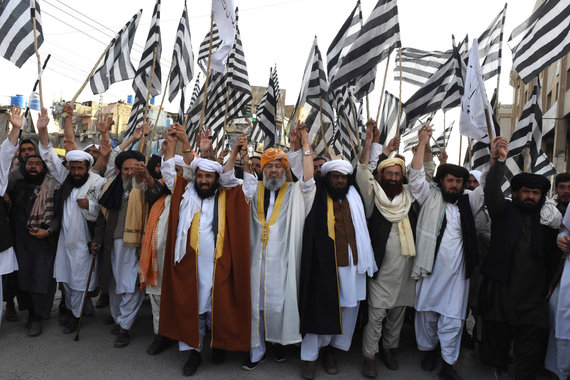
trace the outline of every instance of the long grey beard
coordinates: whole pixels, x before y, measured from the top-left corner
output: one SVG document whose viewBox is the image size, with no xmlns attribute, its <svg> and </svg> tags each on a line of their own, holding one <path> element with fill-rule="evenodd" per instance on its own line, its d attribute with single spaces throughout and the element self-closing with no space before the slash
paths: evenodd
<svg viewBox="0 0 570 380">
<path fill-rule="evenodd" d="M 284 184 L 286 180 L 285 172 L 282 177 L 278 178 L 263 178 L 263 182 L 266 189 L 270 191 L 276 191 L 280 189 Z"/>
</svg>

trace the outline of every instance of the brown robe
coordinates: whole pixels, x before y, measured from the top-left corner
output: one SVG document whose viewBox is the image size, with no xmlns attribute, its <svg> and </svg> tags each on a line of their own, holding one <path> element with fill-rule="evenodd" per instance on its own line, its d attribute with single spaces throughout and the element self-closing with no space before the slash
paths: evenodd
<svg viewBox="0 0 570 380">
<path fill-rule="evenodd" d="M 250 260 L 249 245 L 249 206 L 240 186 L 223 190 L 226 194 L 226 221 L 222 255 L 215 261 L 212 295 L 212 334 L 211 347 L 233 351 L 248 351 L 250 347 L 251 323 Z M 181 176 L 177 177 L 171 201 L 162 285 L 159 327 L 159 334 L 172 339 L 182 341 L 192 347 L 200 348 L 198 301 L 198 273 L 196 252 L 190 247 L 190 235 L 188 241 L 186 254 L 178 264 L 174 265 L 174 249 L 181 201 L 187 182 Z"/>
</svg>

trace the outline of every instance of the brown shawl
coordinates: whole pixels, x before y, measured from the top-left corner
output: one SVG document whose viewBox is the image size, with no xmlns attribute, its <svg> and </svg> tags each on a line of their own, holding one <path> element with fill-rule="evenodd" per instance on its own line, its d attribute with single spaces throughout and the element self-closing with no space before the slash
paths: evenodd
<svg viewBox="0 0 570 380">
<path fill-rule="evenodd" d="M 223 237 L 221 256 L 216 258 L 215 264 L 212 295 L 212 336 L 211 347 L 233 351 L 248 351 L 250 347 L 251 313 L 249 235 L 249 207 L 240 185 L 234 188 L 222 190 L 225 194 L 225 227 L 223 231 L 218 231 L 218 238 Z M 178 264 L 174 265 L 174 251 L 180 204 L 187 182 L 181 177 L 177 177 L 171 200 L 162 284 L 159 330 L 160 335 L 184 342 L 192 347 L 200 347 L 198 304 L 198 278 L 196 253 L 190 245 L 190 236 L 188 240 L 186 254 Z M 224 215 L 220 211 L 219 218 Z"/>
</svg>

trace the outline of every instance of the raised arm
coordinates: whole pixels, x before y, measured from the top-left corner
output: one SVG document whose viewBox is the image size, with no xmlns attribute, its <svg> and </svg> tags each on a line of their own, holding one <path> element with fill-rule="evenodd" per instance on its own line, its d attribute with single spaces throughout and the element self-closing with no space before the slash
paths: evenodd
<svg viewBox="0 0 570 380">
<path fill-rule="evenodd" d="M 96 127 L 99 132 L 101 136 L 99 151 L 99 156 L 97 160 L 91 170 L 102 175 L 100 176 L 105 176 L 105 171 L 107 167 L 107 164 L 110 158 L 111 149 L 111 145 L 109 131 L 112 126 L 113 122 L 113 118 L 111 114 L 107 114 L 102 116 L 100 120 L 96 121 Z"/>
<path fill-rule="evenodd" d="M 72 150 L 77 149 L 75 141 L 75 136 L 73 126 L 73 107 L 69 102 L 64 105 L 63 111 L 67 116 L 65 117 L 64 130 L 64 145 L 66 152 Z"/>
<path fill-rule="evenodd" d="M 418 139 L 419 141 L 412 160 L 411 169 L 409 175 L 409 183 L 411 192 L 414 198 L 421 204 L 423 204 L 429 195 L 429 184 L 427 180 L 423 166 L 425 150 L 429 148 L 429 142 L 432 132 L 432 127 L 426 124 L 418 132 Z"/>
<path fill-rule="evenodd" d="M 23 118 L 24 114 L 21 108 L 17 106 L 12 106 L 11 113 L 10 111 L 9 118 L 10 124 L 12 124 L 12 128 L 8 136 L 8 139 L 13 146 L 16 146 L 18 143 L 19 134 L 23 126 Z"/>
<path fill-rule="evenodd" d="M 308 182 L 313 179 L 314 173 L 314 169 L 313 160 L 312 153 L 311 155 L 312 150 L 308 140 L 308 132 L 306 127 L 304 123 L 301 123 L 299 130 L 301 141 L 303 153 L 303 182 Z"/>
<path fill-rule="evenodd" d="M 501 187 L 506 170 L 506 166 L 505 162 L 508 154 L 508 144 L 507 140 L 499 136 L 492 141 L 491 148 L 491 155 L 494 162 L 489 170 L 484 187 L 484 199 L 492 219 L 502 215 L 505 208 L 508 202 L 504 197 Z"/>
<path fill-rule="evenodd" d="M 43 108 L 39 115 L 36 125 L 40 139 L 39 151 L 42 158 L 45 162 L 51 175 L 61 184 L 64 182 L 69 172 L 65 167 L 50 143 L 47 128 L 50 120 L 48 114 L 47 109 Z"/>
</svg>

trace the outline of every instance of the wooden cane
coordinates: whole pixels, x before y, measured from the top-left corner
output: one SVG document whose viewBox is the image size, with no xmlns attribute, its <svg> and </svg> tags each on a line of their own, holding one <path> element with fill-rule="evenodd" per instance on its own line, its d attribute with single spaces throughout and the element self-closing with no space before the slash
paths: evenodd
<svg viewBox="0 0 570 380">
<path fill-rule="evenodd" d="M 74 339 L 74 341 L 79 341 L 79 335 L 85 308 L 86 302 L 88 295 L 89 288 L 93 272 L 95 264 L 95 262 L 98 250 L 99 249 L 95 248 L 95 252 L 92 256 L 86 287 L 84 294 L 80 316 L 76 332 Z"/>
</svg>

